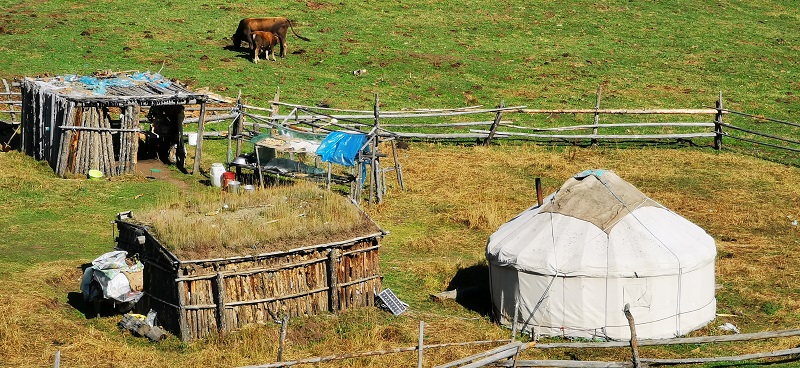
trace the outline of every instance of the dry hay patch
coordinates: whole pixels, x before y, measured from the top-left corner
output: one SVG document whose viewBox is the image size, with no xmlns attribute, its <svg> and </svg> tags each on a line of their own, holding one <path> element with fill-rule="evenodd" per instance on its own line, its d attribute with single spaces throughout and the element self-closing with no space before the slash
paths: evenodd
<svg viewBox="0 0 800 368">
<path fill-rule="evenodd" d="M 163 199 L 158 208 L 137 214 L 134 219 L 149 226 L 163 245 L 178 256 L 190 259 L 232 255 L 259 254 L 274 251 L 280 251 L 312 245 L 341 241 L 374 234 L 380 231 L 377 225 L 347 199 L 335 193 L 323 190 L 312 183 L 303 182 L 290 187 L 274 187 L 261 189 L 241 195 L 215 192 L 204 192 L 193 196 Z"/>
</svg>

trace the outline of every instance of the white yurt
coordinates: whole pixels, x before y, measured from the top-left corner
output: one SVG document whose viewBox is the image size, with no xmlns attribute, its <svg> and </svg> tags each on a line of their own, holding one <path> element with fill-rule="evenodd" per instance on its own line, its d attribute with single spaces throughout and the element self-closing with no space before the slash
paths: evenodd
<svg viewBox="0 0 800 368">
<path fill-rule="evenodd" d="M 567 180 L 559 190 L 545 198 L 542 204 L 528 209 L 500 227 L 488 240 L 486 256 L 489 263 L 491 295 L 495 314 L 501 324 L 539 336 L 554 336 L 630 340 L 630 330 L 623 309 L 629 303 L 638 339 L 655 339 L 681 336 L 706 325 L 715 318 L 715 241 L 701 228 L 656 202 L 612 172 L 603 170 L 587 170 Z"/>
</svg>

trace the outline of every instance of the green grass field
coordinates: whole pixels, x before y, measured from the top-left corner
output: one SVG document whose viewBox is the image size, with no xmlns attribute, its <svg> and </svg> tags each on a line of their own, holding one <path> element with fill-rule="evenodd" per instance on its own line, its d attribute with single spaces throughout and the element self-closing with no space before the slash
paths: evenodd
<svg viewBox="0 0 800 368">
<path fill-rule="evenodd" d="M 800 121 L 799 13 L 795 1 L 549 2 L 434 1 L 234 3 L 216 0 L 151 2 L 146 1 L 32 2 L 0 0 L 0 79 L 90 73 L 100 70 L 149 70 L 234 99 L 240 91 L 246 103 L 264 107 L 280 87 L 282 101 L 310 105 L 323 102 L 337 108 L 370 109 L 377 93 L 385 110 L 526 104 L 530 108 L 593 108 L 598 85 L 603 89 L 602 108 L 711 108 L 721 92 L 729 109 L 790 121 Z M 509 332 L 467 306 L 430 301 L 429 295 L 447 289 L 457 275 L 470 276 L 484 264 L 484 247 L 489 233 L 534 202 L 533 179 L 541 177 L 547 194 L 557 189 L 569 176 L 588 168 L 609 168 L 666 206 L 706 229 L 718 242 L 718 312 L 737 316 L 720 317 L 697 335 L 722 334 L 715 326 L 729 321 L 746 333 L 800 327 L 799 289 L 794 283 L 800 263 L 794 250 L 800 242 L 800 231 L 791 221 L 800 219 L 797 153 L 773 152 L 726 139 L 725 150 L 716 153 L 704 141 L 699 147 L 669 148 L 600 146 L 595 148 L 499 143 L 487 148 L 415 143 L 400 156 L 409 189 L 402 192 L 392 180 L 385 203 L 365 209 L 388 232 L 381 252 L 384 281 L 412 310 L 399 318 L 371 309 L 290 321 L 287 359 L 414 346 L 419 320 L 426 321 L 426 343 L 508 338 Z M 118 330 L 114 317 L 86 319 L 72 298 L 79 290 L 80 266 L 114 246 L 111 222 L 118 211 L 152 209 L 161 192 L 204 191 L 203 177 L 171 173 L 182 185 L 140 178 L 100 181 L 56 179 L 48 166 L 13 152 L 0 154 L 0 321 L 0 367 L 50 367 L 56 350 L 62 352 L 62 365 L 72 367 L 139 365 L 143 367 L 240 366 L 271 362 L 276 357 L 278 326 L 258 326 L 204 341 L 183 344 L 174 338 L 153 345 Z M 230 37 L 243 16 L 288 16 L 308 42 L 289 34 L 287 58 L 254 64 L 243 50 L 231 49 Z M 729 355 L 796 347 L 800 340 L 791 338 L 750 343 L 644 349 L 646 357 Z M 531 349 L 524 359 L 627 360 L 627 350 L 561 350 L 544 352 Z M 318 365 L 326 367 L 414 366 L 417 356 L 407 353 Z M 484 346 L 428 352 L 425 367 L 479 352 Z M 741 123 L 798 139 L 798 131 L 749 120 Z M 203 165 L 224 159 L 224 144 L 209 143 Z M 367 69 L 365 75 L 353 76 L 356 69 Z"/>
</svg>

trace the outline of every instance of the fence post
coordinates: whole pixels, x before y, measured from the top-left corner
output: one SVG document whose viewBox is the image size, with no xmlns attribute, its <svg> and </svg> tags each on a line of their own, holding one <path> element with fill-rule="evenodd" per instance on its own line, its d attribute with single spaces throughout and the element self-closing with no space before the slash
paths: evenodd
<svg viewBox="0 0 800 368">
<path fill-rule="evenodd" d="M 600 118 L 599 113 L 601 93 L 601 86 L 598 86 L 596 97 L 596 102 L 594 116 L 594 122 L 593 135 L 597 136 L 598 132 L 599 118 Z M 597 141 L 596 137 L 591 139 L 591 143 L 594 147 L 595 146 L 597 145 Z"/>
<path fill-rule="evenodd" d="M 418 368 L 422 368 L 423 364 L 423 358 L 424 336 L 424 321 L 421 320 L 419 323 L 419 332 L 418 353 L 418 362 L 417 366 Z"/>
<path fill-rule="evenodd" d="M 281 325 L 279 343 L 279 347 L 277 355 L 277 361 L 279 362 L 283 361 L 283 355 L 285 344 L 286 334 L 289 316 L 288 315 L 284 315 L 281 321 Z"/>
<path fill-rule="evenodd" d="M 722 125 L 723 109 L 722 92 L 719 92 L 719 97 L 716 103 L 716 107 L 717 111 L 714 122 L 715 126 L 715 133 L 716 133 L 714 141 L 714 148 L 717 150 L 721 150 L 722 146 L 722 140 L 723 134 Z"/>
<path fill-rule="evenodd" d="M 498 126 L 501 120 L 502 115 L 502 111 L 498 111 L 492 124 L 488 135 L 485 139 L 483 145 L 487 146 L 489 145 L 491 140 L 494 136 L 496 132 Z M 503 99 L 499 107 L 501 109 L 505 107 L 505 103 Z"/>
<path fill-rule="evenodd" d="M 200 171 L 200 166 L 202 151 L 202 147 L 204 131 L 206 104 L 206 100 L 204 97 L 200 102 L 200 108 L 198 124 L 198 131 L 197 133 L 198 137 L 195 152 L 194 162 L 193 166 L 192 175 L 197 175 Z"/>
<path fill-rule="evenodd" d="M 638 341 L 636 336 L 635 325 L 632 315 L 630 311 L 630 305 L 626 303 L 623 310 L 630 327 L 631 337 L 630 344 L 632 352 L 632 362 L 634 368 L 639 368 L 640 364 L 638 350 Z"/>
</svg>

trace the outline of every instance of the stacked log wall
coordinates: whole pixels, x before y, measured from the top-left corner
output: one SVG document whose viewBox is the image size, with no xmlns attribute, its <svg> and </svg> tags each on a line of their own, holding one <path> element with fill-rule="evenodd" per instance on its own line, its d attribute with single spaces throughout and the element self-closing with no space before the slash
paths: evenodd
<svg viewBox="0 0 800 368">
<path fill-rule="evenodd" d="M 170 260 L 171 254 L 143 228 L 118 221 L 120 249 L 139 251 L 145 266 L 145 292 L 150 295 L 141 309 L 154 308 L 164 328 L 186 340 L 206 337 L 218 333 L 238 329 L 250 323 L 270 323 L 284 316 L 292 317 L 305 316 L 375 305 L 375 297 L 382 287 L 378 259 L 378 241 L 376 235 L 341 244 L 305 248 L 248 257 L 186 261 Z M 142 230 L 146 233 L 146 245 L 139 245 L 135 239 Z"/>
</svg>

